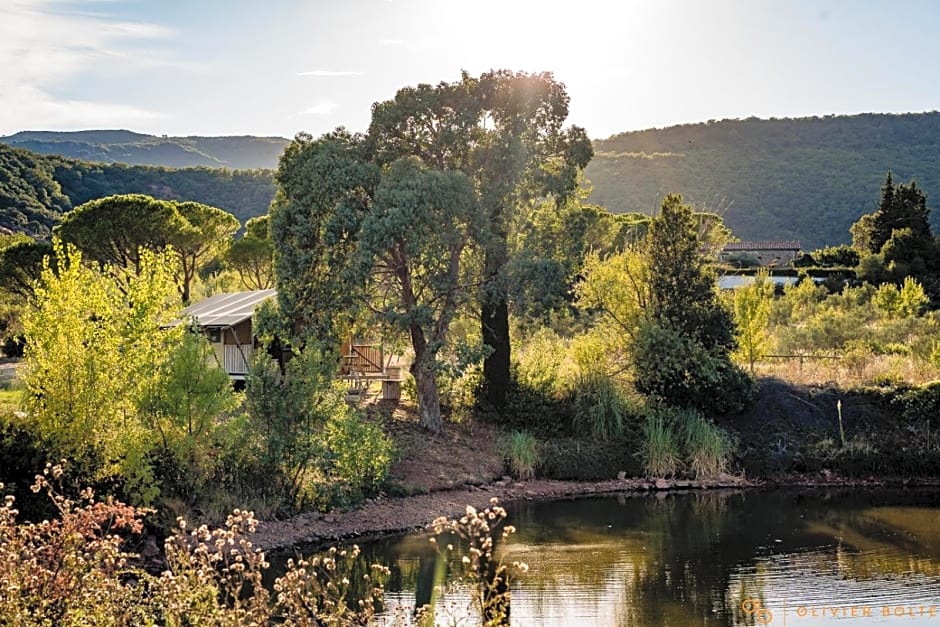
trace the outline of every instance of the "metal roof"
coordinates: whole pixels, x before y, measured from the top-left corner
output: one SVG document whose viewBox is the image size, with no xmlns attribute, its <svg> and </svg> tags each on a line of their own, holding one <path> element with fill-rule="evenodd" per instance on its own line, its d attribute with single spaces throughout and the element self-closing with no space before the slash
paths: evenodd
<svg viewBox="0 0 940 627">
<path fill-rule="evenodd" d="M 219 294 L 184 308 L 182 315 L 182 319 L 195 319 L 198 325 L 202 327 L 222 327 L 233 326 L 243 321 L 251 318 L 257 305 L 267 299 L 276 295 L 276 289 L 252 291 Z"/>
<path fill-rule="evenodd" d="M 726 244 L 723 250 L 728 251 L 766 250 L 800 250 L 800 240 L 776 240 L 772 241 L 745 241 Z"/>
</svg>

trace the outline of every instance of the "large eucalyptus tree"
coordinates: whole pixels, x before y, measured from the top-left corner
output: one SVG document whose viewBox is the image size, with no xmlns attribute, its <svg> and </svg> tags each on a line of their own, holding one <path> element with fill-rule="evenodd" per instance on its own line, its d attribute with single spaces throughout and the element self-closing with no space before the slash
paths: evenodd
<svg viewBox="0 0 940 627">
<path fill-rule="evenodd" d="M 475 79 L 464 73 L 458 82 L 402 88 L 392 100 L 374 104 L 369 136 L 378 163 L 386 163 L 410 155 L 439 170 L 461 170 L 473 181 L 477 198 L 486 216 L 486 231 L 482 241 L 484 252 L 479 303 L 482 339 L 492 350 L 484 363 L 487 399 L 496 408 L 504 405 L 510 377 L 509 301 L 506 270 L 510 257 L 508 243 L 511 221 L 520 208 L 550 197 L 561 205 L 577 188 L 578 176 L 594 152 L 583 128 L 563 126 L 568 114 L 569 99 L 564 86 L 549 73 L 527 74 L 502 70 L 488 72 Z"/>
</svg>

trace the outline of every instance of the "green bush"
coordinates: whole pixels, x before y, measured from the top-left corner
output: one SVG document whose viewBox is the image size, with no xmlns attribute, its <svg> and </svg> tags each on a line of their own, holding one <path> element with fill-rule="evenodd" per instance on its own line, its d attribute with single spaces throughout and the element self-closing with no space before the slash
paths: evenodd
<svg viewBox="0 0 940 627">
<path fill-rule="evenodd" d="M 298 508 L 311 504 L 324 508 L 353 504 L 379 487 L 386 478 L 392 456 L 392 445 L 378 424 L 365 420 L 344 401 L 344 386 L 333 379 L 335 365 L 311 346 L 290 358 L 282 374 L 280 367 L 262 351 L 258 351 L 252 364 L 246 392 L 247 418 L 241 439 L 244 450 L 240 459 L 248 465 L 257 467 L 253 472 L 240 471 L 243 478 L 264 477 L 263 488 L 275 491 L 284 501 Z"/>
<path fill-rule="evenodd" d="M 517 358 L 516 369 L 517 377 L 521 384 L 544 395 L 551 395 L 558 391 L 562 366 L 566 356 L 567 350 L 566 342 L 549 328 L 541 328 L 524 342 Z"/>
<path fill-rule="evenodd" d="M 502 440 L 501 447 L 510 471 L 516 478 L 525 480 L 533 478 L 540 459 L 538 442 L 534 436 L 525 430 L 517 431 L 511 433 Z"/>
<path fill-rule="evenodd" d="M 606 441 L 586 440 L 570 437 L 557 437 L 542 442 L 540 463 L 537 469 L 537 474 L 550 479 L 565 480 L 595 481 L 615 478 L 621 470 L 629 476 L 638 476 L 642 474 L 642 469 L 638 461 L 636 445 L 631 438 L 617 438 Z"/>
<path fill-rule="evenodd" d="M 324 430 L 326 458 L 322 464 L 326 475 L 330 481 L 339 484 L 345 495 L 345 504 L 355 503 L 378 489 L 387 478 L 394 452 L 393 443 L 385 434 L 380 424 L 364 419 L 358 412 L 351 410 L 335 414 L 328 419 Z"/>
<path fill-rule="evenodd" d="M 753 396 L 755 388 L 753 380 L 726 356 L 709 352 L 701 342 L 667 326 L 650 323 L 642 326 L 637 334 L 633 352 L 636 386 L 638 391 L 680 407 L 691 406 L 710 413 L 722 414 L 741 410 L 749 403 Z"/>
<path fill-rule="evenodd" d="M 555 436 L 570 436 L 574 412 L 574 403 L 571 395 L 555 395 L 532 387 L 520 381 L 515 367 L 511 373 L 509 392 L 506 406 L 500 413 L 489 415 L 490 419 L 498 424 L 517 429 L 525 429 L 544 439 Z"/>
<path fill-rule="evenodd" d="M 858 265 L 860 261 L 860 256 L 858 250 L 848 245 L 841 245 L 837 246 L 832 246 L 817 250 L 811 254 L 818 266 L 829 267 L 835 266 L 842 267 L 854 267 Z"/>
</svg>

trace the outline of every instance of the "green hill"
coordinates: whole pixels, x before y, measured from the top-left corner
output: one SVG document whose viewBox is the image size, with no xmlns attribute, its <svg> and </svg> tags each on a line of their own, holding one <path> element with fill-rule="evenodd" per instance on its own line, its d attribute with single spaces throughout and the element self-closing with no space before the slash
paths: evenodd
<svg viewBox="0 0 940 627">
<path fill-rule="evenodd" d="M 940 112 L 916 114 L 870 114 L 814 118 L 726 120 L 625 133 L 595 141 L 596 156 L 585 173 L 594 187 L 590 200 L 617 212 L 653 212 L 667 192 L 680 192 L 691 202 L 722 212 L 735 234 L 743 239 L 799 239 L 805 250 L 849 241 L 848 227 L 862 214 L 873 211 L 886 171 L 891 170 L 896 181 L 916 180 L 929 194 L 940 195 Z M 265 211 L 274 193 L 271 171 L 232 171 L 217 168 L 273 167 L 288 140 L 281 138 L 235 137 L 155 137 L 120 129 L 71 132 L 27 131 L 0 140 L 46 153 L 72 155 L 95 164 L 10 150 L 0 144 L 0 226 L 47 230 L 56 215 L 85 200 L 113 193 L 141 192 L 164 198 L 188 198 L 226 208 L 242 220 Z M 179 169 L 123 165 L 137 163 L 202 167 Z M 935 227 L 940 225 L 940 210 L 932 215 Z"/>
<path fill-rule="evenodd" d="M 265 213 L 274 195 L 273 170 L 233 170 L 217 168 L 174 168 L 129 165 L 118 163 L 92 163 L 53 156 L 45 156 L 0 144 L 0 228 L 16 231 L 24 231 L 40 236 L 46 236 L 63 213 L 88 200 L 114 194 L 143 193 L 164 199 L 193 200 L 222 208 L 230 212 L 244 223 L 248 218 Z"/>
<path fill-rule="evenodd" d="M 277 137 L 236 136 L 232 137 L 161 137 L 122 130 L 90 130 L 70 132 L 40 131 L 25 131 L 0 138 L 1 143 L 38 153 L 97 162 L 174 167 L 205 167 L 241 169 L 275 168 L 279 157 L 289 140 Z"/>
<path fill-rule="evenodd" d="M 679 192 L 694 203 L 721 210 L 736 235 L 744 239 L 800 239 L 805 250 L 851 240 L 847 229 L 860 215 L 873 211 L 887 170 L 893 171 L 895 181 L 917 180 L 919 187 L 940 198 L 940 112 L 917 114 L 870 114 L 816 118 L 727 120 L 626 133 L 595 142 L 596 155 L 585 174 L 595 188 L 589 200 L 618 212 L 635 211 L 651 213 L 666 193 Z M 940 224 L 940 212 L 931 215 L 935 226 Z"/>
</svg>

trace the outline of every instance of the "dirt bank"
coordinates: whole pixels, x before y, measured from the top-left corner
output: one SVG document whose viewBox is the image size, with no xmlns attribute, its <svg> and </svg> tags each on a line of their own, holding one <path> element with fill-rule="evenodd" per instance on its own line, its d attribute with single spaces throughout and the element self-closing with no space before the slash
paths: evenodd
<svg viewBox="0 0 940 627">
<path fill-rule="evenodd" d="M 488 506 L 491 498 L 498 498 L 502 504 L 521 499 L 536 500 L 631 491 L 657 491 L 746 487 L 759 485 L 739 477 L 723 476 L 716 480 L 707 481 L 675 480 L 622 479 L 597 482 L 580 482 L 536 480 L 526 482 L 501 480 L 482 486 L 473 486 L 405 497 L 372 499 L 360 508 L 346 512 L 304 513 L 283 521 L 269 521 L 261 523 L 253 540 L 256 545 L 266 550 L 281 549 L 303 544 L 326 544 L 339 540 L 382 535 L 424 528 L 438 516 L 454 517 L 463 513 L 467 505 L 482 508 Z"/>
</svg>

